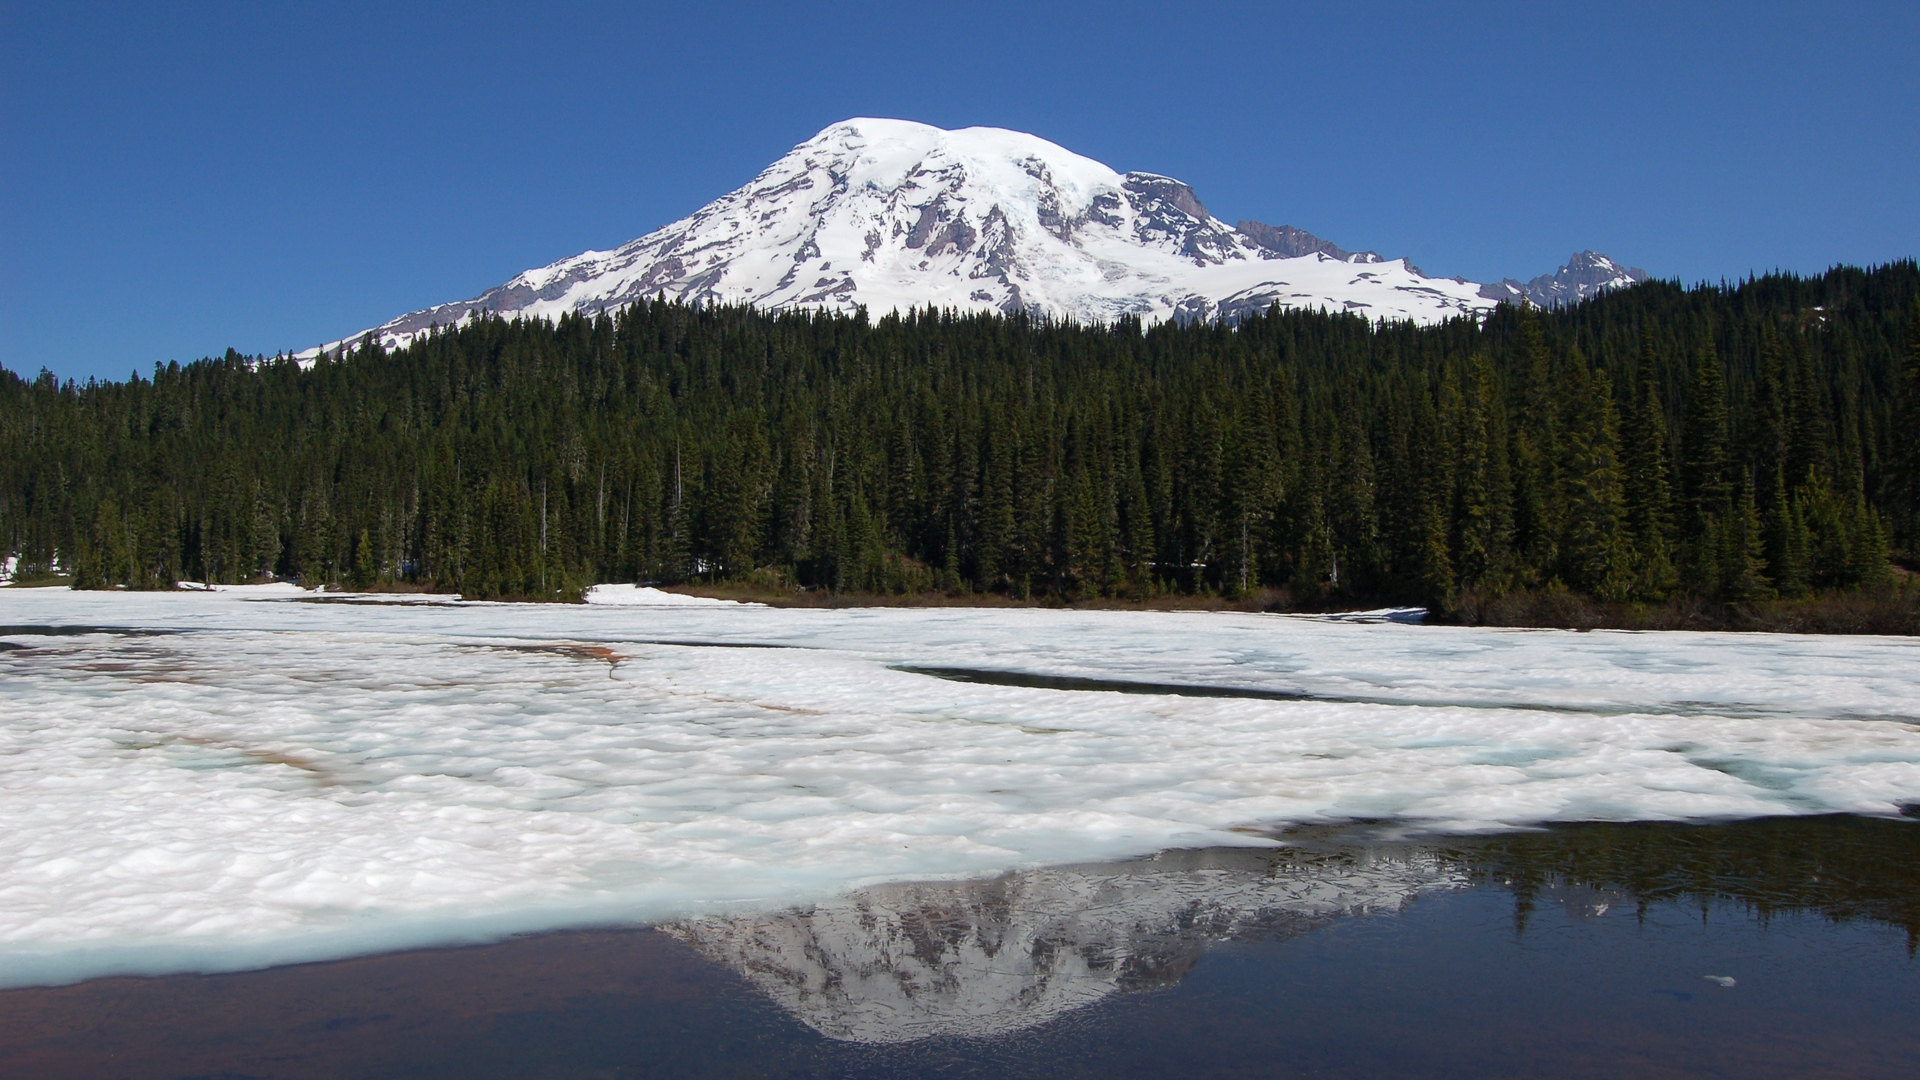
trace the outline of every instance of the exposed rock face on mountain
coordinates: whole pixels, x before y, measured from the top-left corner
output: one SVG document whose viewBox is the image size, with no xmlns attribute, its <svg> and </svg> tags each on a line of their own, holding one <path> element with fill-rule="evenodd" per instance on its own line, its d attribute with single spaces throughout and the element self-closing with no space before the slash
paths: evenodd
<svg viewBox="0 0 1920 1080">
<path fill-rule="evenodd" d="M 776 161 L 752 181 L 685 218 L 610 251 L 591 251 L 526 273 L 473 299 L 407 314 L 369 332 L 391 348 L 433 327 L 457 324 L 479 312 L 543 317 L 607 311 L 646 297 L 750 305 L 770 309 L 866 307 L 872 314 L 928 306 L 965 311 L 1023 312 L 1078 321 L 1234 319 L 1275 305 L 1359 313 L 1370 318 L 1427 322 L 1481 313 L 1522 292 L 1427 276 L 1403 260 L 1387 261 L 1372 252 L 1350 253 L 1301 229 L 1246 221 L 1233 228 L 1211 215 L 1188 184 L 1158 174 L 1116 171 L 1031 135 L 994 128 L 947 130 L 900 120 L 856 119 L 833 125 Z"/>
<path fill-rule="evenodd" d="M 1264 251 L 1281 258 L 1294 258 L 1322 254 L 1340 261 L 1360 263 L 1376 263 L 1384 261 L 1376 252 L 1350 253 L 1306 231 L 1288 225 L 1274 226 L 1255 221 L 1242 220 L 1236 224 L 1235 229 Z"/>
<path fill-rule="evenodd" d="M 931 1036 L 993 1036 L 1037 1025 L 1116 993 L 1178 982 L 1210 943 L 1228 938 L 1276 938 L 1305 932 L 1343 917 L 1397 909 L 1424 891 L 1464 885 L 1465 875 L 1435 854 L 1404 848 L 1385 852 L 1356 849 L 1313 854 L 1220 850 L 1169 853 L 1136 862 L 1028 871 L 983 881 L 890 885 L 861 890 L 838 902 L 765 916 L 694 919 L 663 928 L 738 971 L 796 1017 L 833 1039 L 892 1044 Z"/>
<path fill-rule="evenodd" d="M 1523 284 L 1513 279 L 1483 286 L 1479 295 L 1497 301 L 1514 301 L 1523 299 L 1539 307 L 1550 308 L 1569 306 L 1607 290 L 1626 287 L 1648 279 L 1648 272 L 1637 267 L 1622 267 L 1606 256 L 1590 250 L 1573 254 L 1567 263 L 1551 274 L 1540 275 Z"/>
</svg>

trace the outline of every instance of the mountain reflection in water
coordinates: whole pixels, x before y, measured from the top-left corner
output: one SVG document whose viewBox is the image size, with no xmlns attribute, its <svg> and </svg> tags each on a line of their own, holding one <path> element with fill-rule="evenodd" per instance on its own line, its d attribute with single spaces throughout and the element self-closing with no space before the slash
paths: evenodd
<svg viewBox="0 0 1920 1080">
<path fill-rule="evenodd" d="M 1213 942 L 1285 939 L 1342 919 L 1396 912 L 1424 893 L 1475 886 L 1511 889 L 1519 930 L 1541 903 L 1559 903 L 1575 918 L 1669 902 L 1744 904 L 1760 915 L 1812 911 L 1840 921 L 1858 918 L 1890 923 L 1906 930 L 1910 952 L 1920 937 L 1920 823 L 1852 817 L 1747 820 L 1719 825 L 1579 824 L 1530 833 L 1420 840 L 1383 840 L 1377 828 L 1303 829 L 1280 835 L 1284 848 L 1175 851 L 1136 861 L 1038 869 L 983 880 L 894 884 L 861 889 L 837 901 L 770 914 L 690 919 L 661 928 L 736 971 L 792 1015 L 831 1039 L 870 1044 L 901 1043 L 938 1036 L 993 1036 L 1029 1029 L 1118 993 L 1178 983 Z"/>
<path fill-rule="evenodd" d="M 1421 1080 L 1490 1075 L 1606 1080 L 1618 1077 L 1908 1078 L 1919 1055 L 1920 822 L 1837 817 L 1748 821 L 1710 826 L 1580 824 L 1527 834 L 1407 839 L 1384 827 L 1301 829 L 1280 835 L 1282 849 L 1175 852 L 1130 862 L 1033 870 L 984 881 L 882 885 L 832 903 L 755 918 L 688 920 L 659 932 L 631 926 L 531 935 L 485 944 L 220 974 L 103 978 L 73 985 L 0 990 L 0 1075 L 10 1080 L 121 1080 L 135 1076 L 241 1076 L 298 1080 L 401 1076 L 438 1080 L 538 1077 L 1047 1078 L 1346 1076 Z"/>
<path fill-rule="evenodd" d="M 1345 916 L 1397 909 L 1423 890 L 1466 886 L 1467 876 L 1435 852 L 1413 848 L 1354 848 L 1328 851 L 1216 849 L 1171 853 L 1133 862 L 1032 870 L 979 881 L 897 884 L 859 890 L 838 901 L 769 915 L 689 920 L 663 928 L 734 969 L 799 1019 L 831 1038 L 868 1043 L 901 1042 L 941 1035 L 992 1036 L 1031 1027 L 1114 994 L 1179 981 L 1212 940 L 1291 937 Z"/>
</svg>

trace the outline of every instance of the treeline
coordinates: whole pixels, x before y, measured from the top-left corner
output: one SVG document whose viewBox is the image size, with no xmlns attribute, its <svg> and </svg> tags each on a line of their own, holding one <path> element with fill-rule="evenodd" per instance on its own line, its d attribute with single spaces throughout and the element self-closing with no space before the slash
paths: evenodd
<svg viewBox="0 0 1920 1080">
<path fill-rule="evenodd" d="M 1920 270 L 1912 261 L 1809 278 L 1778 274 L 1718 288 L 1649 283 L 1558 312 L 1503 307 L 1481 322 L 1375 326 L 1359 316 L 1276 311 L 1237 325 L 1079 327 L 1011 317 L 919 313 L 879 319 L 644 302 L 610 316 L 526 322 L 487 317 L 389 353 L 370 343 L 303 368 L 288 358 L 227 357 L 156 368 L 153 377 L 78 385 L 0 372 L 0 550 L 16 553 L 22 577 L 62 570 L 80 587 L 165 588 L 182 579 L 418 586 L 476 596 L 566 597 L 597 581 L 751 580 L 857 592 L 948 591 L 1073 598 L 1260 592 L 1292 606 L 1417 602 L 1441 609 L 1514 590 L 1564 587 L 1598 599 L 1658 601 L 1677 594 L 1735 602 L 1834 588 L 1886 589 L 1915 548 L 1920 442 Z"/>
</svg>

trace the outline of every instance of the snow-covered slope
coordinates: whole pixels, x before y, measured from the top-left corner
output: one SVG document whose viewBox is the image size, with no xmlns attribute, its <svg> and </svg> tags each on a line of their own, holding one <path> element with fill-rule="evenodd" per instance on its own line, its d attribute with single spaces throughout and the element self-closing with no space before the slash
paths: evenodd
<svg viewBox="0 0 1920 1080">
<path fill-rule="evenodd" d="M 831 126 L 775 162 L 752 181 L 683 219 L 611 251 L 592 251 L 526 272 L 476 298 L 407 314 L 371 331 L 388 347 L 403 345 L 431 327 L 456 324 L 479 312 L 546 317 L 614 309 L 646 296 L 753 305 L 768 309 L 865 307 L 873 313 L 925 307 L 1033 313 L 1085 321 L 1235 318 L 1273 305 L 1351 311 L 1374 318 L 1428 322 L 1485 311 L 1514 290 L 1424 275 L 1404 260 L 1386 261 L 1372 252 L 1350 254 L 1302 230 L 1247 221 L 1231 227 L 1208 213 L 1189 185 L 1152 173 L 1122 173 L 1031 135 L 995 128 L 947 130 L 901 120 L 855 119 Z"/>
</svg>

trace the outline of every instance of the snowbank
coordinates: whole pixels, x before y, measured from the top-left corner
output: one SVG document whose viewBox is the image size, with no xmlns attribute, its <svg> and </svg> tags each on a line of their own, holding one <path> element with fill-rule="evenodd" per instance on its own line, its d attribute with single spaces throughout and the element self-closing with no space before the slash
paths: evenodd
<svg viewBox="0 0 1920 1080">
<path fill-rule="evenodd" d="M 309 590 L 291 582 L 274 582 L 244 585 L 210 584 L 199 582 L 181 581 L 176 583 L 176 589 L 183 591 L 197 591 L 227 594 L 239 599 L 280 599 L 320 595 L 322 590 L 318 589 Z"/>
<path fill-rule="evenodd" d="M 764 605 L 746 604 L 736 601 L 671 593 L 650 587 L 627 584 L 601 584 L 589 588 L 584 597 L 587 604 L 611 606 L 666 607 L 682 608 L 722 606 L 727 607 L 759 607 Z"/>
</svg>

